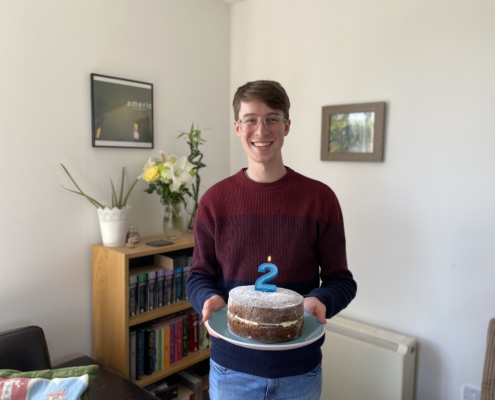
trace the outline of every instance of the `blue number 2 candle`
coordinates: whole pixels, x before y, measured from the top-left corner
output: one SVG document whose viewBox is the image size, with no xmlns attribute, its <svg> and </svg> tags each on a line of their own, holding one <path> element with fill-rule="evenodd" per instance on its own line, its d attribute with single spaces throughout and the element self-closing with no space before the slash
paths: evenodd
<svg viewBox="0 0 495 400">
<path fill-rule="evenodd" d="M 276 265 L 270 263 L 272 257 L 268 256 L 268 263 L 261 264 L 258 268 L 258 272 L 265 272 L 269 271 L 268 273 L 262 276 L 256 280 L 254 288 L 255 290 L 265 292 L 276 292 L 276 285 L 272 284 L 267 284 L 266 282 L 274 278 L 278 275 L 278 269 Z"/>
</svg>

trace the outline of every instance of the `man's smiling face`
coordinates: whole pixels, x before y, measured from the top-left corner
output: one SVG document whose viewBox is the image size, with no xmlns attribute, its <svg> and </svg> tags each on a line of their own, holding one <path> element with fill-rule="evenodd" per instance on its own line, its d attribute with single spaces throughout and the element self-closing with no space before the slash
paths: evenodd
<svg viewBox="0 0 495 400">
<path fill-rule="evenodd" d="M 281 150 L 284 141 L 284 137 L 289 133 L 290 125 L 290 120 L 284 121 L 283 115 L 283 111 L 273 109 L 261 102 L 252 101 L 248 102 L 242 102 L 239 111 L 239 121 L 261 118 L 261 121 L 254 131 L 245 133 L 246 125 L 238 121 L 234 122 L 236 131 L 236 135 L 240 138 L 242 146 L 248 157 L 250 163 L 260 163 L 268 166 L 272 163 L 282 162 Z M 273 117 L 282 120 L 277 124 L 270 124 L 270 129 L 266 128 L 264 121 L 266 117 Z"/>
</svg>

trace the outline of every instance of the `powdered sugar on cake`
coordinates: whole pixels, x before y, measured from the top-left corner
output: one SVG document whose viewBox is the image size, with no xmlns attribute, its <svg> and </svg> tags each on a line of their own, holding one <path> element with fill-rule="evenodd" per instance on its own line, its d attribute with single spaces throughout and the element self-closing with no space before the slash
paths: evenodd
<svg viewBox="0 0 495 400">
<path fill-rule="evenodd" d="M 277 292 L 263 292 L 254 290 L 254 285 L 249 285 L 247 286 L 240 286 L 230 291 L 229 295 L 233 300 L 242 304 L 248 304 L 254 307 L 268 307 L 273 309 L 290 307 L 299 304 L 303 301 L 303 296 L 302 296 L 295 292 L 287 289 L 277 287 Z"/>
</svg>

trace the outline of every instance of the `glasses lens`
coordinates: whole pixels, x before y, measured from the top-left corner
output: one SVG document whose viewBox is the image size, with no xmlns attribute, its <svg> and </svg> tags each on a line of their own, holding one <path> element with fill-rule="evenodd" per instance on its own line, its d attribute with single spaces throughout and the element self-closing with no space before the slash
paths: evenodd
<svg viewBox="0 0 495 400">
<path fill-rule="evenodd" d="M 247 133 L 251 133 L 251 132 L 255 131 L 259 123 L 259 118 L 251 116 L 247 117 L 243 117 L 240 121 L 242 130 Z"/>
<path fill-rule="evenodd" d="M 241 125 L 241 129 L 246 133 L 252 133 L 257 129 L 260 122 L 262 118 L 249 116 L 250 117 L 243 117 L 240 121 Z M 276 115 L 270 115 L 265 117 L 264 120 L 265 127 L 269 130 L 274 131 L 278 130 L 282 127 L 283 117 L 275 114 Z"/>
</svg>

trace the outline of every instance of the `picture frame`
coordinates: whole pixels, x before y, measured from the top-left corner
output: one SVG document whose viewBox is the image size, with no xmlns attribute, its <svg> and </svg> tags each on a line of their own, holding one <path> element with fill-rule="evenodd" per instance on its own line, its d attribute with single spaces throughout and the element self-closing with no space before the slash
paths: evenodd
<svg viewBox="0 0 495 400">
<path fill-rule="evenodd" d="M 326 106 L 322 107 L 321 155 L 321 161 L 350 161 L 383 162 L 384 156 L 384 138 L 386 103 L 382 102 Z"/>
<path fill-rule="evenodd" d="M 92 147 L 107 147 L 153 149 L 154 145 L 153 118 L 153 84 L 139 81 L 114 77 L 92 73 L 91 77 Z"/>
</svg>

